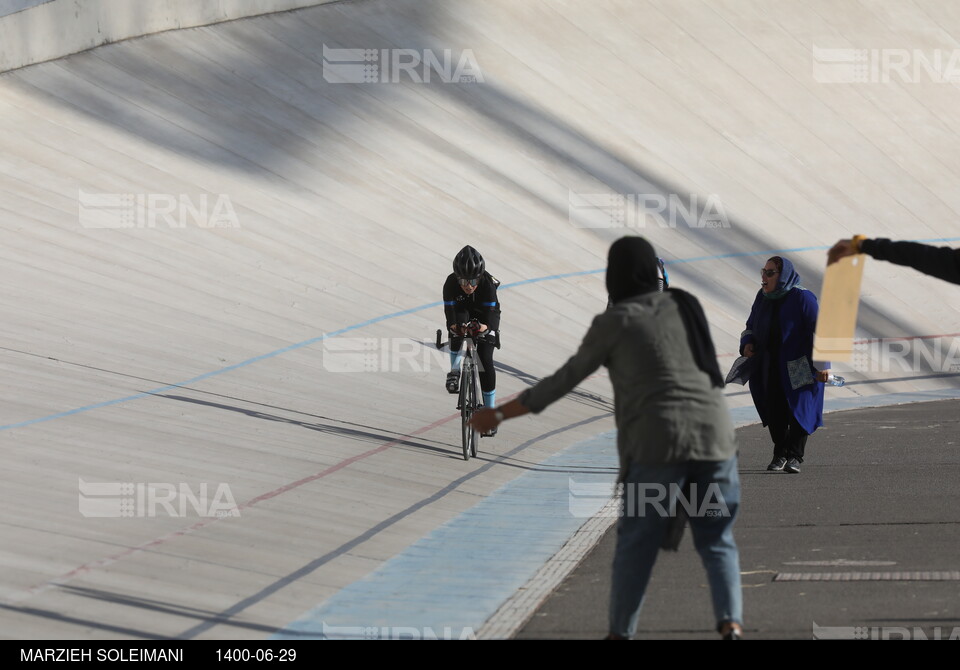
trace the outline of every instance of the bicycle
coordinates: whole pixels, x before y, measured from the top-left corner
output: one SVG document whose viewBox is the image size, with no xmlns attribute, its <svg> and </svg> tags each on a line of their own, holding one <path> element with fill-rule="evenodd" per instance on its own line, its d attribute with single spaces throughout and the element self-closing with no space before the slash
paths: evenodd
<svg viewBox="0 0 960 670">
<path fill-rule="evenodd" d="M 463 455 L 464 460 L 477 456 L 478 443 L 480 436 L 479 432 L 470 427 L 469 422 L 474 412 L 483 407 L 479 374 L 479 361 L 476 351 L 477 340 L 484 339 L 484 334 L 479 332 L 479 325 L 476 319 L 461 325 L 460 329 L 462 333 L 460 377 L 457 409 L 461 412 L 461 431 Z M 437 329 L 436 334 L 436 345 L 439 350 L 450 343 L 442 341 L 442 329 Z"/>
</svg>

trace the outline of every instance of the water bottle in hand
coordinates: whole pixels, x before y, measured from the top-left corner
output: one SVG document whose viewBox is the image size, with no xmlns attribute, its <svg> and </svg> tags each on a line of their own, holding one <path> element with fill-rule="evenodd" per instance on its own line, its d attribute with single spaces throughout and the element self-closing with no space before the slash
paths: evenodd
<svg viewBox="0 0 960 670">
<path fill-rule="evenodd" d="M 828 377 L 828 383 L 834 386 L 838 387 L 842 387 L 845 383 L 845 378 L 841 376 L 830 374 Z"/>
</svg>

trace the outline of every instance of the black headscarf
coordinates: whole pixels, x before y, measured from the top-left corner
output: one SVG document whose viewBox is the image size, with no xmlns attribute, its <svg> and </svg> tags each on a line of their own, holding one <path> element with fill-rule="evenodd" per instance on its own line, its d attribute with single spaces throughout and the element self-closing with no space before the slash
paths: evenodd
<svg viewBox="0 0 960 670">
<path fill-rule="evenodd" d="M 612 303 L 638 295 L 659 290 L 658 258 L 651 244 L 642 237 L 628 236 L 619 239 L 612 244 L 609 251 L 606 278 L 606 284 L 609 297 Z"/>
<path fill-rule="evenodd" d="M 627 236 L 615 241 L 609 250 L 606 278 L 607 291 L 613 304 L 638 295 L 659 291 L 658 259 L 654 249 L 648 241 L 641 237 Z M 697 366 L 710 377 L 713 386 L 724 387 L 724 378 L 719 369 L 714 347 L 705 315 L 697 299 L 691 294 L 675 288 L 668 288 L 666 292 L 677 302 L 685 328 L 689 345 Z"/>
</svg>

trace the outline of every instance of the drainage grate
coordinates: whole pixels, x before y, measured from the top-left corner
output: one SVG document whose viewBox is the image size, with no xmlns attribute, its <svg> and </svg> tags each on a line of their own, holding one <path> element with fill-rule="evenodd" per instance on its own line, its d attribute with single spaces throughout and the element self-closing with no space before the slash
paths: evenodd
<svg viewBox="0 0 960 670">
<path fill-rule="evenodd" d="M 779 573 L 775 576 L 773 581 L 789 581 L 793 582 L 800 581 L 960 581 L 960 571 L 885 571 L 883 572 L 837 572 L 815 573 Z"/>
</svg>

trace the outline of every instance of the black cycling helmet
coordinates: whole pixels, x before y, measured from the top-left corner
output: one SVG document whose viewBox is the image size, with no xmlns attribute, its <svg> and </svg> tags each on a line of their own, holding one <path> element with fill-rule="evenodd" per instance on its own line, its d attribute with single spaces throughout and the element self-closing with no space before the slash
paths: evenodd
<svg viewBox="0 0 960 670">
<path fill-rule="evenodd" d="M 483 257 L 472 247 L 468 245 L 460 249 L 453 262 L 453 270 L 458 279 L 476 279 L 481 277 L 485 269 L 485 263 Z"/>
</svg>

